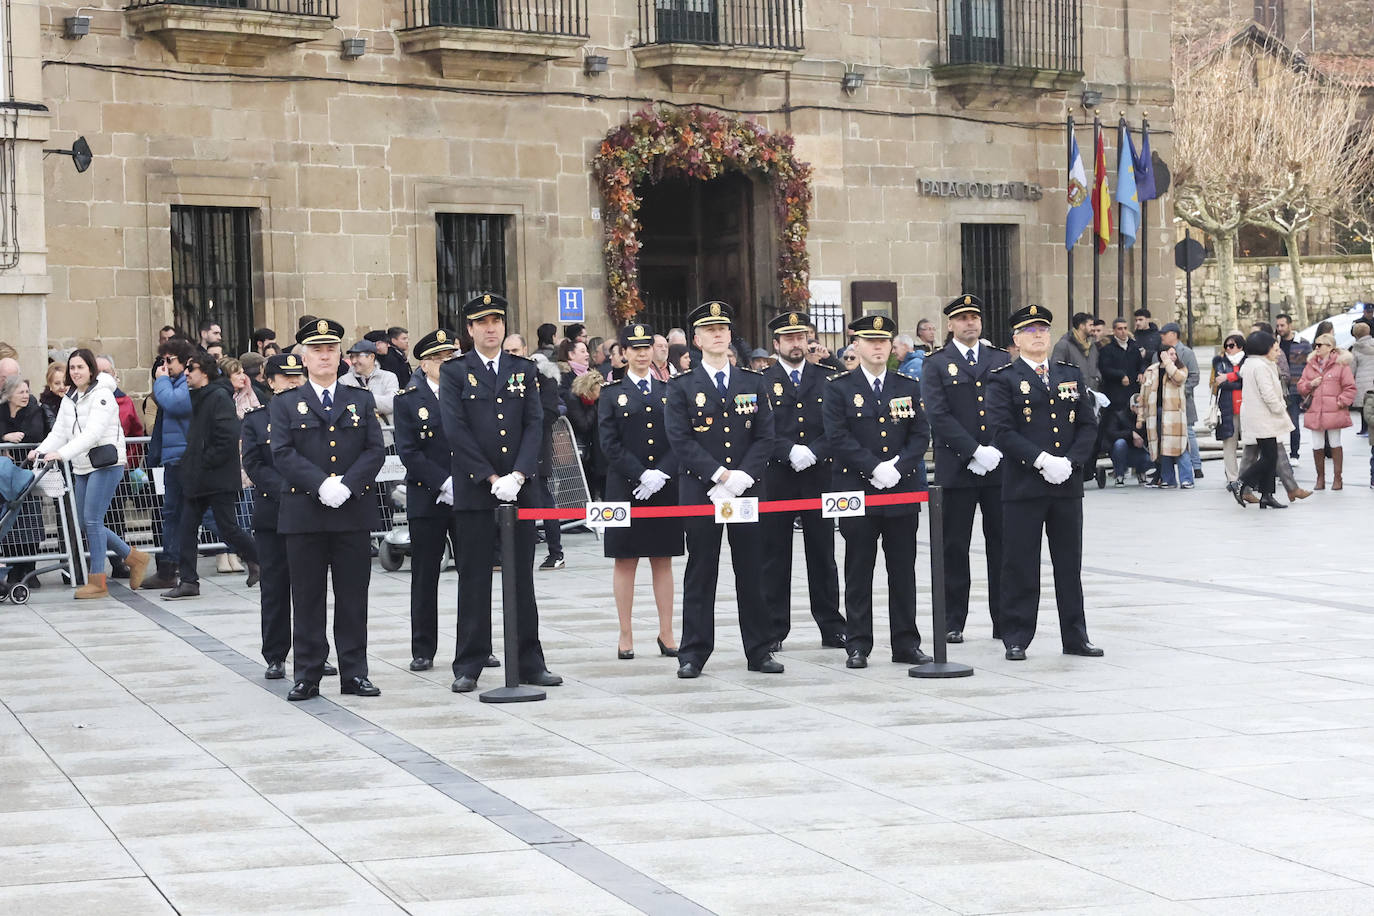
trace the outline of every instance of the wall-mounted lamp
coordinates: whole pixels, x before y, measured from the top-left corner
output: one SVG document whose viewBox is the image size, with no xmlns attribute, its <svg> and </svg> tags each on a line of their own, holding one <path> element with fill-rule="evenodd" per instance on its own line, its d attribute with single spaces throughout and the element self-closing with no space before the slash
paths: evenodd
<svg viewBox="0 0 1374 916">
<path fill-rule="evenodd" d="M 607 72 L 608 68 L 608 57 L 601 55 L 589 55 L 584 58 L 584 74 L 588 76 L 595 76 Z"/>
<path fill-rule="evenodd" d="M 1091 109 L 1096 107 L 1102 103 L 1102 92 L 1095 90 L 1085 89 L 1082 94 L 1081 100 L 1082 104 L 1085 109 Z"/>
<path fill-rule="evenodd" d="M 56 154 L 68 156 L 72 158 L 74 166 L 79 173 L 83 173 L 91 166 L 93 159 L 93 155 L 85 136 L 80 136 L 73 144 L 71 149 L 43 149 L 44 154 Z"/>
<path fill-rule="evenodd" d="M 863 86 L 865 79 L 864 73 L 853 70 L 847 70 L 843 75 L 841 85 L 842 89 L 848 94 L 853 95 L 857 90 Z"/>
<path fill-rule="evenodd" d="M 341 42 L 341 57 L 345 60 L 356 60 L 365 55 L 367 42 L 366 38 L 358 37 L 353 38 L 344 38 Z"/>
<path fill-rule="evenodd" d="M 78 40 L 88 35 L 90 31 L 91 16 L 75 15 L 64 19 L 64 38 L 71 40 Z"/>
</svg>

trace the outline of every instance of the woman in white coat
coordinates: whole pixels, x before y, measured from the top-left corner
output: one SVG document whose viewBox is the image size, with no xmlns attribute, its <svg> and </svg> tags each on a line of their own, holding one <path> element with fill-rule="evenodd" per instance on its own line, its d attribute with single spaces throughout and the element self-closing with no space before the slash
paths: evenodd
<svg viewBox="0 0 1374 916">
<path fill-rule="evenodd" d="M 125 444 L 115 393 L 116 383 L 109 374 L 97 374 L 96 358 L 89 349 L 81 348 L 72 352 L 68 359 L 66 373 L 67 394 L 63 398 L 53 429 L 40 445 L 29 453 L 30 460 L 40 456 L 46 461 L 70 461 L 73 473 L 78 509 L 90 556 L 88 582 L 74 593 L 77 600 L 108 596 L 106 582 L 106 552 L 111 549 L 130 569 L 130 589 L 139 589 L 150 559 L 149 555 L 131 547 L 104 525 L 104 518 L 124 470 Z M 112 446 L 117 457 L 114 463 L 98 468 L 91 463 L 90 451 L 100 446 Z"/>
<path fill-rule="evenodd" d="M 1242 382 L 1241 425 L 1242 442 L 1246 445 L 1255 445 L 1259 451 L 1258 459 L 1240 474 L 1239 486 L 1232 492 L 1239 505 L 1245 506 L 1244 494 L 1247 489 L 1260 492 L 1260 508 L 1288 508 L 1274 499 L 1279 439 L 1294 429 L 1288 413 L 1276 361 L 1283 356 L 1276 337 L 1262 331 L 1254 331 L 1245 340 L 1245 360 L 1239 365 Z"/>
</svg>

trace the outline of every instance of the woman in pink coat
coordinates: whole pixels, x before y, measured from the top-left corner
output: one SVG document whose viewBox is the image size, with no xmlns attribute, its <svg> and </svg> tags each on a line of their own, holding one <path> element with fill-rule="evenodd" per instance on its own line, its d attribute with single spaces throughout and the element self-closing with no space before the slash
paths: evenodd
<svg viewBox="0 0 1374 916">
<path fill-rule="evenodd" d="M 1310 431 L 1316 475 L 1315 490 L 1325 490 L 1325 455 L 1328 447 L 1333 461 L 1333 490 L 1343 489 L 1343 430 L 1352 425 L 1349 409 L 1355 399 L 1356 389 L 1353 373 L 1348 363 L 1342 360 L 1333 336 L 1328 333 L 1319 335 L 1298 384 L 1299 395 L 1312 400 L 1304 416 L 1304 427 Z"/>
</svg>

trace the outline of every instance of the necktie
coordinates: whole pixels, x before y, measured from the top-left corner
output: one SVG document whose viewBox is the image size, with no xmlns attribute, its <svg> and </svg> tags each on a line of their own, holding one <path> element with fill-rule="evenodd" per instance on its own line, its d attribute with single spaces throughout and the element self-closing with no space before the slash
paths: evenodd
<svg viewBox="0 0 1374 916">
<path fill-rule="evenodd" d="M 791 380 L 794 387 L 799 387 L 800 381 L 800 370 L 792 370 L 790 374 Z"/>
<path fill-rule="evenodd" d="M 330 391 L 326 389 L 323 392 L 321 402 L 326 411 L 331 410 L 333 401 Z"/>
<path fill-rule="evenodd" d="M 974 349 L 969 349 L 966 354 L 968 363 L 970 367 L 976 367 L 976 353 Z"/>
<path fill-rule="evenodd" d="M 723 400 L 727 394 L 727 386 L 725 380 L 725 373 L 723 370 L 715 372 L 715 377 L 718 391 Z"/>
<path fill-rule="evenodd" d="M 873 384 L 874 395 L 881 395 L 882 388 L 882 384 L 880 379 L 875 378 Z"/>
<path fill-rule="evenodd" d="M 1040 379 L 1048 390 L 1049 382 L 1046 365 L 1042 363 L 1037 365 L 1035 370 Z"/>
<path fill-rule="evenodd" d="M 494 381 L 497 377 L 496 372 L 496 360 L 489 360 L 487 363 L 487 368 Z"/>
<path fill-rule="evenodd" d="M 643 395 L 647 397 L 650 392 L 650 385 L 648 379 L 641 379 L 639 382 L 639 387 Z"/>
</svg>

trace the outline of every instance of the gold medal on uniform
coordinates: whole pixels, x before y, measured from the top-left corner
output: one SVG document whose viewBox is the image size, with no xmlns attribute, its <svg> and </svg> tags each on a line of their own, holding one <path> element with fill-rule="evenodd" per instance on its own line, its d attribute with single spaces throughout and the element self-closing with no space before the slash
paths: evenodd
<svg viewBox="0 0 1374 916">
<path fill-rule="evenodd" d="M 1032 409 L 1029 407 L 1024 407 L 1023 410 L 1024 415 L 1028 418 L 1032 415 Z"/>
<path fill-rule="evenodd" d="M 477 387 L 477 381 L 475 377 L 471 372 L 467 376 L 468 385 L 471 387 Z"/>
<path fill-rule="evenodd" d="M 618 405 L 623 407 L 627 405 L 628 401 L 627 395 L 623 393 L 619 395 L 617 401 Z"/>
<path fill-rule="evenodd" d="M 958 376 L 958 368 L 956 364 L 950 363 L 948 366 L 948 372 L 950 376 Z"/>
<path fill-rule="evenodd" d="M 695 402 L 697 407 L 704 407 L 706 404 L 706 396 L 704 392 L 697 392 Z"/>
<path fill-rule="evenodd" d="M 1031 389 L 1028 381 L 1022 380 L 1020 383 L 1020 390 L 1022 394 L 1029 394 Z"/>
<path fill-rule="evenodd" d="M 417 414 L 418 418 L 422 420 L 427 420 L 429 416 L 429 412 L 427 407 L 422 406 L 418 409 Z"/>
<path fill-rule="evenodd" d="M 774 393 L 776 397 L 781 397 L 783 393 L 783 386 L 781 382 L 774 382 Z"/>
<path fill-rule="evenodd" d="M 1071 409 L 1069 412 L 1069 422 L 1073 424 L 1076 420 L 1076 411 Z"/>
<path fill-rule="evenodd" d="M 307 413 L 308 409 L 307 405 L 303 400 L 298 403 L 298 413 L 303 415 Z"/>
<path fill-rule="evenodd" d="M 855 393 L 853 397 L 853 403 L 856 408 L 862 408 L 864 403 L 864 399 L 863 395 L 859 393 Z"/>
</svg>

